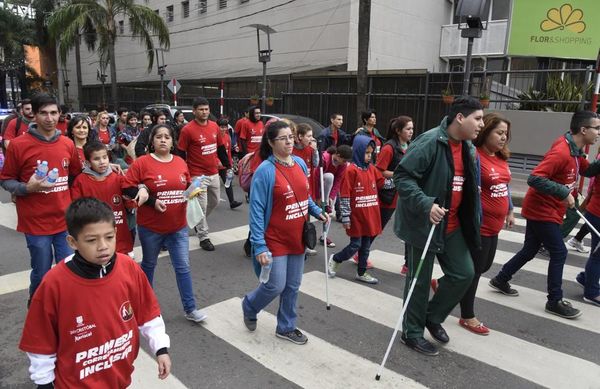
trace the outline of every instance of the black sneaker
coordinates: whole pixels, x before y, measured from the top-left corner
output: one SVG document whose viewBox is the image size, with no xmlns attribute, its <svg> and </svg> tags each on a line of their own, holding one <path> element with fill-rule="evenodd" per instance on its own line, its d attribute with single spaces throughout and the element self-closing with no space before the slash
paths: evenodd
<svg viewBox="0 0 600 389">
<path fill-rule="evenodd" d="M 257 319 L 251 319 L 247 317 L 244 314 L 243 321 L 244 319 L 244 324 L 248 330 L 252 332 L 256 330 L 257 326 Z"/>
<path fill-rule="evenodd" d="M 445 344 L 449 342 L 449 337 L 444 329 L 441 325 L 442 324 L 436 324 L 427 322 L 426 327 L 434 339 L 441 343 Z"/>
<path fill-rule="evenodd" d="M 508 282 L 502 282 L 498 281 L 496 277 L 493 277 L 489 282 L 489 286 L 501 293 L 504 294 L 508 296 L 515 297 L 519 295 L 518 291 L 512 288 Z"/>
<path fill-rule="evenodd" d="M 251 256 L 251 244 L 249 240 L 250 239 L 246 239 L 246 240 L 243 247 L 244 251 L 246 257 L 250 258 Z"/>
<path fill-rule="evenodd" d="M 276 332 L 276 336 L 279 338 L 285 339 L 299 345 L 303 345 L 307 343 L 308 339 L 300 330 L 296 329 L 295 330 L 288 332 L 284 333 L 280 333 Z"/>
<path fill-rule="evenodd" d="M 208 251 L 213 251 L 216 249 L 210 240 L 211 239 L 205 239 L 200 241 L 200 247 L 205 250 Z"/>
<path fill-rule="evenodd" d="M 582 312 L 579 310 L 573 307 L 571 303 L 563 299 L 553 302 L 548 301 L 546 304 L 545 309 L 546 312 L 568 319 L 573 319 L 581 316 Z"/>
<path fill-rule="evenodd" d="M 599 296 L 595 298 L 589 298 L 584 296 L 583 299 L 583 301 L 590 304 L 595 305 L 600 307 L 600 296 Z"/>
<path fill-rule="evenodd" d="M 234 209 L 242 205 L 243 203 L 239 201 L 234 201 L 230 203 L 230 209 Z"/>
<path fill-rule="evenodd" d="M 439 354 L 438 349 L 430 342 L 423 337 L 415 338 L 406 338 L 403 333 L 401 336 L 401 342 L 410 348 L 422 354 L 429 356 L 435 356 Z"/>
</svg>

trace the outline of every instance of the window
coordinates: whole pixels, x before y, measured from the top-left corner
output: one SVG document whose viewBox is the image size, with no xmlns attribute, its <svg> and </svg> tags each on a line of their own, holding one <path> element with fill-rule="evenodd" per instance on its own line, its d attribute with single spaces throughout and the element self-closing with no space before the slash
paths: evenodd
<svg viewBox="0 0 600 389">
<path fill-rule="evenodd" d="M 189 1 L 184 1 L 181 3 L 182 9 L 182 17 L 185 18 L 189 17 Z"/>
<path fill-rule="evenodd" d="M 505 20 L 509 19 L 510 9 L 510 0 L 492 0 L 491 20 Z"/>
<path fill-rule="evenodd" d="M 219 9 L 223 9 L 227 7 L 227 0 L 219 0 L 218 3 L 218 5 Z"/>
<path fill-rule="evenodd" d="M 205 14 L 207 11 L 207 0 L 198 0 L 198 4 L 199 14 Z"/>
<path fill-rule="evenodd" d="M 124 21 L 122 20 L 118 22 L 118 33 L 120 34 L 124 34 Z"/>
<path fill-rule="evenodd" d="M 168 22 L 172 22 L 174 19 L 174 9 L 173 5 L 171 5 L 166 7 L 166 21 Z"/>
</svg>

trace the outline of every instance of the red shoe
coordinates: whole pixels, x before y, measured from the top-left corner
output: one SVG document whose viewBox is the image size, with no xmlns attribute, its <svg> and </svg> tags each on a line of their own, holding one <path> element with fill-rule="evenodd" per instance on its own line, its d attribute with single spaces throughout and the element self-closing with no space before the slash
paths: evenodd
<svg viewBox="0 0 600 389">
<path fill-rule="evenodd" d="M 404 266 L 403 264 L 400 274 L 401 275 L 405 276 L 408 272 L 408 268 L 406 264 Z"/>
<path fill-rule="evenodd" d="M 459 325 L 468 330 L 476 334 L 481 335 L 488 335 L 490 332 L 489 328 L 484 325 L 484 324 L 480 322 L 477 326 L 469 325 L 467 321 L 463 319 L 459 319 Z"/>
<path fill-rule="evenodd" d="M 358 265 L 358 253 L 357 253 L 352 257 L 352 261 L 357 265 Z M 373 265 L 370 259 L 368 259 L 367 262 L 367 269 L 372 269 L 373 267 Z"/>
<path fill-rule="evenodd" d="M 432 291 L 433 289 L 434 295 L 437 291 L 438 289 L 438 280 L 434 278 L 433 278 L 430 283 L 431 287 Z"/>
</svg>

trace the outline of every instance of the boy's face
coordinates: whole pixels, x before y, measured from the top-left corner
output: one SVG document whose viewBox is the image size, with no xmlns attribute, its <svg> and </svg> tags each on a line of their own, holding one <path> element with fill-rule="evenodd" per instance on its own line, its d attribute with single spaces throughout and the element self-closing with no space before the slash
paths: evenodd
<svg viewBox="0 0 600 389">
<path fill-rule="evenodd" d="M 334 154 L 332 157 L 332 162 L 334 166 L 339 166 L 344 164 L 348 161 L 337 154 Z"/>
<path fill-rule="evenodd" d="M 102 174 L 106 172 L 109 167 L 109 159 L 107 150 L 98 150 L 100 151 L 95 151 L 91 153 L 89 161 L 90 167 L 95 172 Z"/>
<path fill-rule="evenodd" d="M 374 150 L 372 146 L 368 145 L 365 152 L 365 158 L 364 162 L 368 164 L 369 163 L 371 162 L 372 158 L 372 154 Z"/>
<path fill-rule="evenodd" d="M 457 120 L 460 125 L 459 135 L 460 139 L 457 140 L 474 140 L 477 136 L 484 126 L 483 117 L 484 115 L 483 110 L 476 110 L 469 115 L 465 117 L 461 113 L 457 114 Z"/>
<path fill-rule="evenodd" d="M 87 224 L 79 233 L 76 238 L 70 235 L 67 236 L 67 242 L 72 249 L 77 250 L 82 257 L 89 262 L 98 265 L 106 265 L 114 255 L 116 248 L 116 228 L 112 222 L 106 221 Z"/>
</svg>

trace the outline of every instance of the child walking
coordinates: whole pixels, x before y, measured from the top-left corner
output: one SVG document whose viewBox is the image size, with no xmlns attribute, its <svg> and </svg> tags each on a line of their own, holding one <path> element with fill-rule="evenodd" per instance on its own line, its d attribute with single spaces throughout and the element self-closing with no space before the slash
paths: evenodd
<svg viewBox="0 0 600 389">
<path fill-rule="evenodd" d="M 360 135 L 355 137 L 352 148 L 353 152 L 352 162 L 346 169 L 340 193 L 341 198 L 340 205 L 342 216 L 342 222 L 347 234 L 350 238 L 350 243 L 338 253 L 332 254 L 329 260 L 329 276 L 334 278 L 342 262 L 352 258 L 358 251 L 358 264 L 356 280 L 371 284 L 378 284 L 378 279 L 367 273 L 367 260 L 369 256 L 371 241 L 382 232 L 378 195 L 378 190 L 384 185 L 384 178 L 379 170 L 371 164 L 373 153 L 375 149 L 375 142 L 368 137 Z"/>
</svg>

